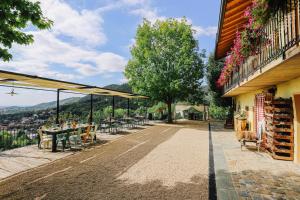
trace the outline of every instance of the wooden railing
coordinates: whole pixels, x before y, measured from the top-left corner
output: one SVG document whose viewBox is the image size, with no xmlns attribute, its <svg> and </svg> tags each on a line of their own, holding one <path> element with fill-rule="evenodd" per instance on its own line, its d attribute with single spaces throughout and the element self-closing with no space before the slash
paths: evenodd
<svg viewBox="0 0 300 200">
<path fill-rule="evenodd" d="M 267 24 L 264 26 L 264 30 L 270 40 L 270 44 L 266 45 L 260 47 L 259 55 L 248 57 L 245 62 L 240 66 L 239 66 L 237 70 L 231 74 L 231 76 L 224 86 L 224 93 L 226 93 L 230 90 L 249 78 L 252 75 L 259 70 L 261 71 L 266 65 L 282 56 L 285 60 L 285 52 L 292 47 L 299 43 L 300 39 L 299 34 L 300 30 L 299 22 L 300 20 L 299 15 L 300 0 L 287 0 L 285 5 L 277 11 L 275 15 L 271 17 Z"/>
</svg>

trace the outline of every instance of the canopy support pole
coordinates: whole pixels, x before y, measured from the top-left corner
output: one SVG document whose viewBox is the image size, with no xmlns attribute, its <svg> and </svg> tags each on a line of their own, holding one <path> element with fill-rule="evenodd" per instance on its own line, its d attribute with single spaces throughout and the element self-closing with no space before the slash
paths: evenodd
<svg viewBox="0 0 300 200">
<path fill-rule="evenodd" d="M 127 116 L 130 117 L 130 99 L 128 97 L 127 102 Z"/>
<path fill-rule="evenodd" d="M 113 96 L 112 99 L 112 116 L 114 119 L 115 115 L 115 96 Z"/>
<path fill-rule="evenodd" d="M 90 94 L 90 117 L 89 115 L 90 119 L 89 117 L 89 123 L 92 124 L 93 120 L 93 94 Z"/>
<path fill-rule="evenodd" d="M 56 123 L 58 126 L 59 122 L 59 112 L 60 112 L 59 108 L 60 104 L 59 105 L 60 94 L 60 90 L 62 89 L 58 89 L 57 92 L 57 99 L 56 114 Z"/>
</svg>

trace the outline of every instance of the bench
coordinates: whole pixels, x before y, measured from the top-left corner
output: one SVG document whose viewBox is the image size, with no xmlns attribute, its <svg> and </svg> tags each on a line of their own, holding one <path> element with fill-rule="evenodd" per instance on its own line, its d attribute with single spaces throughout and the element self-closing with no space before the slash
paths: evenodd
<svg viewBox="0 0 300 200">
<path fill-rule="evenodd" d="M 256 146 L 259 153 L 260 149 L 260 146 L 262 142 L 262 140 L 258 140 L 253 132 L 249 131 L 242 131 L 242 138 L 240 139 L 241 147 L 241 151 L 243 147 L 243 146 L 247 147 L 246 143 L 254 143 Z"/>
</svg>

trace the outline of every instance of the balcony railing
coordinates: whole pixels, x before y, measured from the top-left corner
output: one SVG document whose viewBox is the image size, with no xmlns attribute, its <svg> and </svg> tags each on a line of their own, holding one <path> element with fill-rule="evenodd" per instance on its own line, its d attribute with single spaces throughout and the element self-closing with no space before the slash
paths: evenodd
<svg viewBox="0 0 300 200">
<path fill-rule="evenodd" d="M 300 40 L 299 34 L 300 30 L 299 21 L 300 21 L 299 14 L 300 0 L 287 0 L 285 5 L 280 9 L 276 13 L 268 22 L 264 27 L 264 30 L 271 42 L 267 45 L 261 46 L 260 51 L 258 55 L 249 57 L 242 65 L 238 67 L 237 71 L 232 72 L 231 76 L 224 86 L 224 93 L 226 93 L 230 90 L 249 78 L 252 75 L 259 70 L 261 71 L 266 65 L 282 56 L 285 59 L 285 52 L 297 44 Z"/>
</svg>

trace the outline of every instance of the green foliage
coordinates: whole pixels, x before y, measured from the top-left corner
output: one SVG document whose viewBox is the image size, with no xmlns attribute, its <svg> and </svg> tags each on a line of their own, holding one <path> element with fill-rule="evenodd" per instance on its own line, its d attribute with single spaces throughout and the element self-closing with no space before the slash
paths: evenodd
<svg viewBox="0 0 300 200">
<path fill-rule="evenodd" d="M 13 140 L 13 139 L 12 135 L 5 131 L 1 131 L 3 132 L 0 132 L 0 149 L 5 148 L 3 149 L 8 149 L 6 148 L 11 147 Z"/>
<path fill-rule="evenodd" d="M 154 105 L 148 109 L 148 112 L 151 113 L 161 113 L 167 110 L 167 105 L 165 103 L 161 102 L 157 103 L 156 105 Z"/>
<path fill-rule="evenodd" d="M 209 108 L 209 112 L 210 116 L 214 119 L 218 119 L 223 120 L 227 119 L 228 116 L 230 111 L 230 107 L 223 107 L 217 106 L 213 104 L 211 104 Z"/>
<path fill-rule="evenodd" d="M 22 45 L 27 45 L 33 42 L 33 36 L 34 35 L 22 32 L 29 24 L 31 24 L 39 29 L 46 29 L 50 28 L 53 23 L 52 21 L 43 16 L 42 11 L 40 7 L 40 2 L 33 2 L 29 0 L 1 0 L 0 7 L 0 27 L 1 31 L 0 36 L 0 59 L 5 61 L 9 61 L 12 57 L 8 50 L 11 48 L 13 43 L 16 43 Z"/>
<path fill-rule="evenodd" d="M 0 132 L 0 149 L 9 149 L 16 148 L 28 145 L 37 143 L 37 140 L 35 139 L 31 139 L 26 135 L 24 131 L 18 131 L 16 135 L 17 136 L 14 136 L 8 132 L 7 131 L 4 131 Z"/>
<path fill-rule="evenodd" d="M 147 110 L 145 107 L 141 106 L 142 107 L 137 108 L 134 113 L 138 115 L 143 116 L 146 114 Z"/>
<path fill-rule="evenodd" d="M 217 81 L 220 74 L 224 65 L 224 61 L 223 59 L 219 60 L 215 60 L 214 56 L 215 55 L 211 54 L 208 59 L 208 61 L 206 65 L 206 75 L 208 83 L 208 91 L 209 89 L 208 95 L 206 99 L 206 104 L 210 104 L 210 103 L 214 104 L 218 106 L 229 106 L 231 103 L 231 99 L 229 98 L 224 98 L 222 97 L 223 93 L 223 89 L 217 86 Z"/>
<path fill-rule="evenodd" d="M 101 121 L 100 120 L 105 118 L 104 115 L 103 111 L 101 110 L 96 110 L 98 111 L 94 111 L 93 114 L 93 121 L 97 123 Z"/>
<path fill-rule="evenodd" d="M 186 19 L 179 21 L 175 19 L 169 19 L 162 21 L 157 21 L 153 24 L 146 20 L 138 27 L 135 39 L 136 39 L 136 44 L 132 47 L 131 52 L 132 57 L 129 61 L 126 67 L 125 72 L 126 77 L 129 79 L 129 83 L 134 90 L 134 92 L 149 96 L 153 100 L 162 101 L 168 104 L 169 122 L 172 122 L 171 113 L 171 104 L 177 100 L 185 100 L 192 94 L 201 92 L 200 91 L 203 75 L 203 60 L 204 54 L 198 52 L 198 42 L 193 36 L 193 31 L 191 27 L 187 22 Z"/>
<path fill-rule="evenodd" d="M 119 108 L 115 110 L 115 117 L 120 118 L 124 117 L 126 115 L 127 111 L 125 109 Z"/>
<path fill-rule="evenodd" d="M 104 108 L 103 111 L 104 117 L 107 118 L 111 116 L 112 116 L 112 110 L 113 112 L 112 106 L 108 106 Z"/>
</svg>

